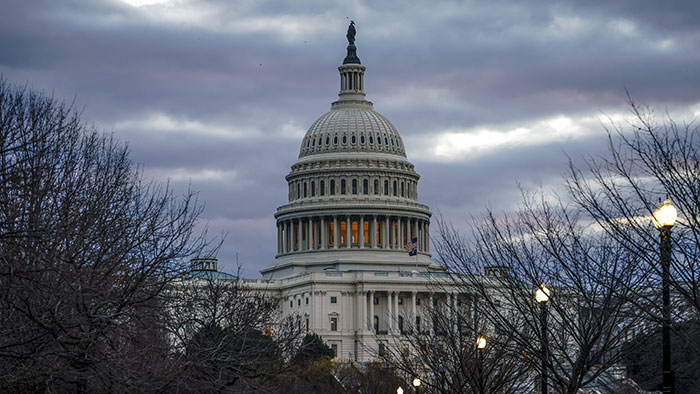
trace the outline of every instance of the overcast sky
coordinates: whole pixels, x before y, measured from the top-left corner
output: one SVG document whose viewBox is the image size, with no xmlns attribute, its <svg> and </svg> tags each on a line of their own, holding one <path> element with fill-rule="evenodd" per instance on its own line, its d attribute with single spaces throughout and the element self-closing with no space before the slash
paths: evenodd
<svg viewBox="0 0 700 394">
<path fill-rule="evenodd" d="M 668 112 L 678 119 L 690 120 L 700 115 L 700 2 L 643 0 L 541 1 L 414 1 L 310 0 L 278 1 L 252 0 L 2 0 L 0 8 L 0 73 L 11 83 L 27 85 L 78 105 L 83 120 L 128 142 L 134 160 L 144 166 L 147 177 L 170 182 L 182 191 L 190 182 L 206 206 L 204 217 L 212 235 L 228 234 L 219 255 L 221 269 L 235 271 L 236 253 L 247 277 L 259 277 L 258 270 L 274 262 L 276 229 L 273 214 L 287 199 L 286 175 L 297 158 L 302 137 L 313 121 L 327 111 L 338 95 L 338 72 L 347 44 L 345 34 L 350 18 L 356 22 L 358 55 L 367 69 L 365 76 L 367 99 L 397 127 L 420 176 L 419 200 L 460 226 L 488 205 L 505 213 L 518 204 L 517 182 L 529 189 L 558 187 L 569 155 L 574 158 L 604 152 L 604 118 L 625 121 L 625 89 L 661 114 Z"/>
</svg>

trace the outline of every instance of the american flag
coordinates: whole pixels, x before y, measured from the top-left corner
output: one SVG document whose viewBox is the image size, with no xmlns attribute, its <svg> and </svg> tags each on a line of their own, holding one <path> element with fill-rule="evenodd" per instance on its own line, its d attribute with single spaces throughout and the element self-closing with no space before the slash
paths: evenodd
<svg viewBox="0 0 700 394">
<path fill-rule="evenodd" d="M 417 248 L 418 246 L 417 241 L 417 237 L 413 237 L 410 242 L 406 244 L 406 251 L 408 251 L 409 252 L 409 256 L 412 256 L 417 254 Z"/>
</svg>

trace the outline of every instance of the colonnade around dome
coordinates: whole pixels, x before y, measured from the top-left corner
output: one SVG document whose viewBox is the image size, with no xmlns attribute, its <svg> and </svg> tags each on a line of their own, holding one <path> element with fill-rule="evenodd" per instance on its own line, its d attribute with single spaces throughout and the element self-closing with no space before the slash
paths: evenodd
<svg viewBox="0 0 700 394">
<path fill-rule="evenodd" d="M 417 253 L 429 254 L 429 231 L 430 221 L 424 218 L 406 217 L 386 215 L 346 215 L 339 214 L 315 217 L 297 218 L 277 221 L 277 254 L 281 255 L 298 252 L 351 249 L 398 250 L 405 250 L 406 246 L 413 238 L 417 238 Z"/>
</svg>

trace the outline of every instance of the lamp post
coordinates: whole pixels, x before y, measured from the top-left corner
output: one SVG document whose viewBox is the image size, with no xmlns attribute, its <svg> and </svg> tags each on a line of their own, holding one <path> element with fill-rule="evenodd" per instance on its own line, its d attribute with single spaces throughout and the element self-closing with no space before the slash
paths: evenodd
<svg viewBox="0 0 700 394">
<path fill-rule="evenodd" d="M 546 369 L 547 365 L 547 351 L 548 347 L 547 332 L 547 302 L 549 301 L 551 293 L 550 289 L 546 287 L 543 282 L 537 289 L 535 293 L 535 299 L 540 305 L 540 314 L 541 332 L 542 336 L 541 341 L 541 358 L 542 362 L 541 369 L 541 394 L 547 394 L 548 389 Z"/>
<path fill-rule="evenodd" d="M 402 387 L 400 386 L 396 389 L 396 393 L 399 394 L 404 394 L 404 391 Z"/>
<path fill-rule="evenodd" d="M 662 269 L 662 286 L 663 308 L 662 330 L 663 342 L 663 393 L 675 393 L 675 381 L 674 372 L 671 368 L 671 357 L 670 334 L 671 317 L 670 294 L 670 275 L 671 253 L 671 230 L 677 218 L 677 210 L 671 204 L 670 200 L 666 199 L 663 203 L 659 203 L 657 208 L 653 214 L 653 223 L 660 233 L 660 257 Z"/>
<path fill-rule="evenodd" d="M 485 336 L 482 335 L 476 338 L 476 343 L 478 358 L 478 365 L 480 393 L 484 393 L 486 391 L 486 387 L 483 371 L 483 352 L 487 345 L 487 340 Z"/>
<path fill-rule="evenodd" d="M 416 394 L 419 394 L 419 388 L 422 383 L 422 382 L 419 377 L 415 377 L 412 382 L 413 387 L 414 386 Z"/>
</svg>

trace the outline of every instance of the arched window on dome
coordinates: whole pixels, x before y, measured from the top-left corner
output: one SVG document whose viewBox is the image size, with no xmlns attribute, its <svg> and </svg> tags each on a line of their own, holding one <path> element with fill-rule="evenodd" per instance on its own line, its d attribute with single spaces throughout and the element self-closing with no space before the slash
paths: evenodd
<svg viewBox="0 0 700 394">
<path fill-rule="evenodd" d="M 342 143 L 345 144 L 347 143 L 347 137 L 344 135 L 342 139 Z"/>
<path fill-rule="evenodd" d="M 352 135 L 351 142 L 353 144 L 357 143 L 356 142 L 356 136 L 354 135 Z"/>
<path fill-rule="evenodd" d="M 342 180 L 341 181 L 341 195 L 345 195 L 346 193 L 346 180 L 344 179 Z"/>
<path fill-rule="evenodd" d="M 322 180 L 320 182 L 320 188 L 319 192 L 320 196 L 324 196 L 325 194 L 325 182 L 326 181 Z"/>
<path fill-rule="evenodd" d="M 312 142 L 312 146 L 315 146 L 315 139 L 312 139 L 311 142 Z"/>
<path fill-rule="evenodd" d="M 384 195 L 389 195 L 389 184 L 388 180 L 385 180 L 384 183 Z"/>
<path fill-rule="evenodd" d="M 401 196 L 401 197 L 405 197 L 405 195 L 404 182 L 402 181 L 400 186 Z"/>
<path fill-rule="evenodd" d="M 369 144 L 373 144 L 373 136 L 370 135 L 369 138 Z"/>
<path fill-rule="evenodd" d="M 382 143 L 381 136 L 378 135 L 377 137 L 377 141 L 378 145 L 381 145 Z"/>
<path fill-rule="evenodd" d="M 365 144 L 365 138 L 363 134 L 360 138 L 360 140 L 361 144 Z"/>
<path fill-rule="evenodd" d="M 330 141 L 330 139 L 328 135 L 326 138 L 326 145 L 329 145 Z"/>
<path fill-rule="evenodd" d="M 389 142 L 388 144 L 388 140 L 387 137 L 384 138 L 385 144 L 386 145 L 388 146 Z"/>
<path fill-rule="evenodd" d="M 334 136 L 334 144 L 337 144 L 338 142 L 338 137 L 336 136 Z"/>
<path fill-rule="evenodd" d="M 311 181 L 311 197 L 314 197 L 316 193 L 315 188 L 315 181 Z"/>
<path fill-rule="evenodd" d="M 363 193 L 364 195 L 368 195 L 369 193 L 368 181 L 369 180 L 365 179 L 363 181 Z"/>
<path fill-rule="evenodd" d="M 357 181 L 358 180 L 354 179 L 352 181 L 352 194 L 355 195 L 357 194 Z"/>
<path fill-rule="evenodd" d="M 305 199 L 307 196 L 307 184 L 308 183 L 304 182 L 303 187 L 303 195 Z"/>
<path fill-rule="evenodd" d="M 331 180 L 330 183 L 330 190 L 329 188 L 330 195 L 335 195 L 336 189 L 336 185 L 335 180 Z"/>
<path fill-rule="evenodd" d="M 301 197 L 301 188 L 298 182 L 296 185 L 297 195 L 297 199 L 300 199 Z"/>
<path fill-rule="evenodd" d="M 379 194 L 379 180 L 375 179 L 374 182 L 374 193 L 375 195 Z"/>
<path fill-rule="evenodd" d="M 393 196 L 397 197 L 397 181 L 393 181 Z"/>
</svg>

